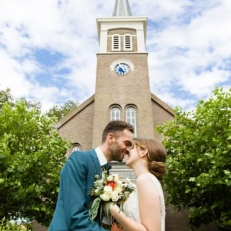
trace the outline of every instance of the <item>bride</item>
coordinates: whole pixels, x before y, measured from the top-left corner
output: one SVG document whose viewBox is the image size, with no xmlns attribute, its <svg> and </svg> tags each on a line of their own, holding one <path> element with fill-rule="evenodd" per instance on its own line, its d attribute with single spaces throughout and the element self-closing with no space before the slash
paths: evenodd
<svg viewBox="0 0 231 231">
<path fill-rule="evenodd" d="M 165 204 L 163 192 L 160 182 L 166 171 L 165 165 L 166 157 L 166 151 L 164 146 L 158 141 L 151 139 L 146 139 L 138 138 L 134 140 L 134 146 L 131 150 L 126 163 L 127 166 L 133 169 L 136 176 L 136 188 L 130 195 L 124 204 L 122 213 L 116 204 L 110 204 L 109 210 L 115 221 L 112 227 L 112 230 L 139 231 L 165 231 Z"/>
</svg>

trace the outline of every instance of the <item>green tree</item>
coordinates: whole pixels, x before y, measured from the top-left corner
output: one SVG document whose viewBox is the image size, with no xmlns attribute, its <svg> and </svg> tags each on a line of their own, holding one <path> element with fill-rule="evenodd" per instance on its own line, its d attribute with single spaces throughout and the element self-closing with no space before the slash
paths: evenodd
<svg viewBox="0 0 231 231">
<path fill-rule="evenodd" d="M 78 106 L 78 102 L 75 102 L 71 100 L 67 101 L 69 102 L 64 103 L 64 105 L 58 106 L 57 105 L 53 106 L 50 110 L 48 110 L 47 114 L 49 117 L 53 117 L 54 116 L 59 120 L 61 119 L 71 111 L 77 107 Z"/>
<path fill-rule="evenodd" d="M 167 149 L 168 153 L 167 164 L 168 172 L 164 180 L 164 188 L 169 194 L 167 201 L 175 206 L 179 210 L 188 209 L 189 212 L 190 226 L 195 227 L 214 221 L 224 230 L 231 230 L 231 136 L 231 89 L 225 92 L 222 88 L 217 88 L 213 91 L 213 95 L 206 101 L 201 100 L 197 106 L 196 111 L 186 112 L 178 108 L 175 109 L 175 120 L 167 122 L 156 130 L 163 134 L 165 138 L 163 142 Z"/>
<path fill-rule="evenodd" d="M 0 90 L 0 111 L 1 109 L 3 104 L 6 103 L 13 105 L 14 103 L 14 99 L 11 94 L 11 92 L 9 88 L 5 89 L 7 90 Z M 28 109 L 31 108 L 37 108 L 40 112 L 41 108 L 41 103 L 39 102 L 35 102 L 29 101 L 24 98 L 21 98 L 22 101 L 23 99 Z"/>
<path fill-rule="evenodd" d="M 70 144 L 59 136 L 53 125 L 57 122 L 46 115 L 42 115 L 36 106 L 34 107 L 30 104 L 29 109 L 27 103 L 24 99 L 16 101 L 13 105 L 6 102 L 2 106 L 0 113 L 0 202 L 0 218 L 7 217 L 9 213 L 21 212 L 22 216 L 31 218 L 33 217 L 39 222 L 45 225 L 48 225 L 52 217 L 54 211 L 57 195 L 60 170 L 66 159 L 65 154 Z"/>
<path fill-rule="evenodd" d="M 8 103 L 12 103 L 13 101 L 13 97 L 11 96 L 10 89 L 7 88 L 6 90 L 1 90 L 0 93 L 0 111 L 1 109 L 3 104 L 7 102 Z"/>
<path fill-rule="evenodd" d="M 33 109 L 38 109 L 36 110 L 41 111 L 42 104 L 41 103 L 41 102 L 30 101 L 25 98 L 22 98 L 19 100 L 24 101 L 25 104 L 27 108 L 28 109 L 32 108 Z"/>
</svg>

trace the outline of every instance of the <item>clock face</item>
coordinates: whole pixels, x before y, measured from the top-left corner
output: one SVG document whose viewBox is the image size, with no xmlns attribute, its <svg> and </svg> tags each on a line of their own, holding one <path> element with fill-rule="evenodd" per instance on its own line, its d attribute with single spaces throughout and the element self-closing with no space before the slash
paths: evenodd
<svg viewBox="0 0 231 231">
<path fill-rule="evenodd" d="M 119 63 L 115 66 L 115 70 L 117 74 L 122 75 L 126 75 L 130 70 L 129 66 L 125 63 Z"/>
</svg>

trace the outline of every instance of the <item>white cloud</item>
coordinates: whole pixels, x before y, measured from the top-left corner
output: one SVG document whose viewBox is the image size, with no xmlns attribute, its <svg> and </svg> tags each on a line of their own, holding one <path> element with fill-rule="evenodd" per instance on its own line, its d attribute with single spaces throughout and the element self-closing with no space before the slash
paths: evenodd
<svg viewBox="0 0 231 231">
<path fill-rule="evenodd" d="M 158 88 L 163 87 L 163 83 L 169 90 L 174 85 L 188 93 L 192 98 L 197 97 L 193 102 L 197 103 L 197 99 L 204 98 L 209 95 L 214 88 L 231 82 L 230 68 L 231 62 L 226 60 L 231 60 L 231 50 L 227 48 L 230 47 L 231 34 L 231 30 L 228 29 L 231 24 L 230 1 L 210 1 L 210 4 L 205 5 L 206 1 L 200 1 L 199 6 L 195 5 L 194 12 L 195 16 L 186 15 L 187 11 L 183 13 L 180 18 L 190 18 L 190 20 L 180 23 L 179 22 L 171 23 L 162 30 L 155 31 L 151 31 L 153 37 L 147 42 L 152 51 L 149 57 L 149 63 L 152 63 L 150 68 L 151 84 L 154 91 Z M 180 106 L 185 107 L 184 101 L 178 100 L 174 103 L 171 99 L 172 106 Z M 185 96 L 185 100 L 189 98 Z M 202 6 L 202 8 L 197 8 Z"/>
<path fill-rule="evenodd" d="M 53 105 L 67 101 L 71 99 L 81 102 L 94 93 L 95 89 L 96 65 L 96 54 L 99 49 L 96 24 L 96 17 L 111 17 L 114 7 L 115 1 L 65 0 L 51 0 L 47 1 L 39 0 L 9 0 L 0 2 L 0 89 L 10 88 L 12 93 L 16 97 L 23 97 L 40 101 L 45 111 Z M 179 106 L 185 108 L 193 108 L 200 98 L 206 98 L 216 86 L 230 87 L 231 83 L 230 71 L 231 67 L 231 52 L 230 48 L 231 34 L 230 26 L 231 22 L 231 0 L 197 0 L 193 1 L 187 0 L 158 0 L 154 1 L 148 0 L 137 1 L 129 0 L 133 16 L 147 16 L 149 19 L 147 39 L 147 51 L 148 51 L 151 91 L 172 107 Z M 46 57 L 42 60 L 37 51 L 44 51 Z"/>
</svg>

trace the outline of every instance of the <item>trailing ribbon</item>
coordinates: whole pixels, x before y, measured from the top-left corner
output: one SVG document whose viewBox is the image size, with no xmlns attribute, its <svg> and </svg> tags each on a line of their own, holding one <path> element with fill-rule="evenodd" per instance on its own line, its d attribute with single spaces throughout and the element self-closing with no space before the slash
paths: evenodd
<svg viewBox="0 0 231 231">
<path fill-rule="evenodd" d="M 98 211 L 100 204 L 101 200 L 100 197 L 95 198 L 92 202 L 92 205 L 90 206 L 89 215 L 91 221 L 95 221 L 94 220 L 98 213 Z"/>
</svg>

